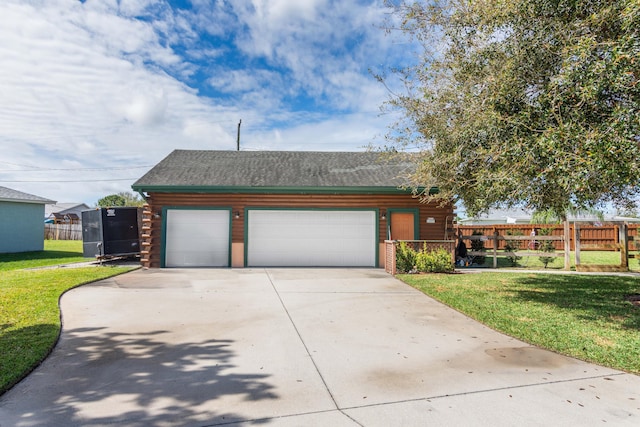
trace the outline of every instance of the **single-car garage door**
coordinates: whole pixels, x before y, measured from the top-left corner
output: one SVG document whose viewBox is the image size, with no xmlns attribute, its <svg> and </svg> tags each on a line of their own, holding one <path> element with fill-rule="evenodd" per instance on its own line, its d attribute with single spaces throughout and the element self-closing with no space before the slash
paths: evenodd
<svg viewBox="0 0 640 427">
<path fill-rule="evenodd" d="M 165 267 L 229 267 L 230 225 L 230 210 L 213 210 L 167 209 L 166 216 L 165 263 Z"/>
<path fill-rule="evenodd" d="M 376 266 L 377 228 L 376 211 L 300 210 L 248 210 L 247 266 L 361 266 L 372 267 Z"/>
</svg>

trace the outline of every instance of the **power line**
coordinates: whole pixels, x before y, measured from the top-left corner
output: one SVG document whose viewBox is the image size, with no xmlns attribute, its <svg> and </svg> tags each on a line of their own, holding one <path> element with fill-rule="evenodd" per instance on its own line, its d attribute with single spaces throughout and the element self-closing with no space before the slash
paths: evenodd
<svg viewBox="0 0 640 427">
<path fill-rule="evenodd" d="M 107 179 L 93 179 L 75 180 L 0 180 L 1 183 L 69 183 L 98 182 L 102 182 L 125 181 L 130 181 L 139 179 L 139 177 L 135 177 L 133 178 Z"/>
<path fill-rule="evenodd" d="M 59 171 L 100 171 L 119 170 L 138 169 L 151 167 L 154 165 L 142 165 L 140 166 L 114 167 L 94 168 L 47 168 L 33 167 L 33 169 L 20 169 L 4 170 L 0 170 L 0 172 L 36 172 Z M 13 164 L 8 162 L 0 162 L 0 163 Z M 29 167 L 31 166 L 19 165 L 25 167 Z"/>
</svg>

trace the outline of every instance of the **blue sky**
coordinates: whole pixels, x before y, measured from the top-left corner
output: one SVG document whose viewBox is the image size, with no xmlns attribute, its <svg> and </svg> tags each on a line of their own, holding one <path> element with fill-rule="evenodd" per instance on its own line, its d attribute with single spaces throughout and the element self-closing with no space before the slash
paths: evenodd
<svg viewBox="0 0 640 427">
<path fill-rule="evenodd" d="M 235 149 L 237 125 L 241 119 L 241 149 L 246 150 L 288 150 L 361 151 L 369 144 L 380 145 L 393 117 L 380 114 L 380 107 L 388 96 L 386 89 L 371 76 L 370 70 L 379 71 L 412 59 L 412 45 L 395 35 L 387 36 L 381 27 L 389 12 L 379 0 L 362 1 L 306 0 L 196 0 L 166 1 L 144 0 L 3 0 L 0 4 L 0 120 L 0 185 L 63 202 L 84 202 L 92 206 L 102 196 L 130 189 L 130 185 L 174 149 Z"/>
</svg>

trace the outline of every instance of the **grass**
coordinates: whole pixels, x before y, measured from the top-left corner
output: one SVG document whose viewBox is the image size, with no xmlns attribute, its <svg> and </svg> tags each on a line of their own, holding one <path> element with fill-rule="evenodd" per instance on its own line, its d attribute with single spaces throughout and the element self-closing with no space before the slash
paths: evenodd
<svg viewBox="0 0 640 427">
<path fill-rule="evenodd" d="M 0 308 L 0 387 L 0 395 L 24 377 L 46 357 L 56 343 L 61 327 L 58 300 L 64 292 L 77 286 L 130 271 L 131 267 L 92 267 L 36 270 L 25 270 L 25 268 L 48 266 L 76 261 L 86 261 L 81 255 L 82 242 L 53 241 L 45 243 L 45 251 L 39 252 L 0 255 Z"/>
<path fill-rule="evenodd" d="M 399 278 L 430 296 L 452 307 L 492 328 L 534 345 L 583 360 L 633 373 L 640 374 L 640 306 L 635 306 L 627 299 L 631 295 L 640 294 L 640 281 L 636 277 L 550 274 L 484 272 L 480 274 L 400 275 Z"/>
<path fill-rule="evenodd" d="M 84 258 L 82 254 L 82 241 L 44 240 L 44 251 L 4 254 L 0 254 L 0 271 L 7 271 L 19 269 L 33 268 L 57 265 L 64 263 L 70 263 L 88 261 L 94 259 Z"/>
<path fill-rule="evenodd" d="M 582 265 L 620 265 L 620 253 L 612 251 L 581 251 L 580 257 Z M 545 269 L 544 265 L 540 260 L 538 256 L 522 257 L 515 266 L 505 257 L 499 254 L 504 250 L 498 251 L 498 268 L 540 269 Z M 564 267 L 564 257 L 554 257 L 554 260 L 548 264 L 547 269 L 552 270 L 562 270 Z M 640 263 L 638 259 L 629 259 L 629 267 L 631 271 L 640 271 Z M 492 250 L 488 250 L 484 264 L 481 266 L 488 267 L 493 267 Z M 575 252 L 570 253 L 572 269 L 575 269 Z M 637 255 L 637 251 L 632 253 Z"/>
</svg>

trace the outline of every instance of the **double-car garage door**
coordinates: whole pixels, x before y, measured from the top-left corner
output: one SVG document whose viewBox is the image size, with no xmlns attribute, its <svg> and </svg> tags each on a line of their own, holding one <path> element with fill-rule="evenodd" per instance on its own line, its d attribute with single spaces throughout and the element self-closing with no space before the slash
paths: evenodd
<svg viewBox="0 0 640 427">
<path fill-rule="evenodd" d="M 248 209 L 246 213 L 245 240 L 246 262 L 248 267 L 271 266 L 303 267 L 310 266 L 354 266 L 372 267 L 376 266 L 377 242 L 377 216 L 375 210 L 301 210 L 279 209 Z M 231 210 L 181 210 L 167 209 L 165 251 L 165 267 L 230 266 L 230 232 Z"/>
<path fill-rule="evenodd" d="M 374 211 L 341 211 L 321 210 L 317 211 L 285 210 L 250 210 L 248 215 L 247 266 L 375 266 L 377 237 L 376 228 L 376 216 Z"/>
</svg>

